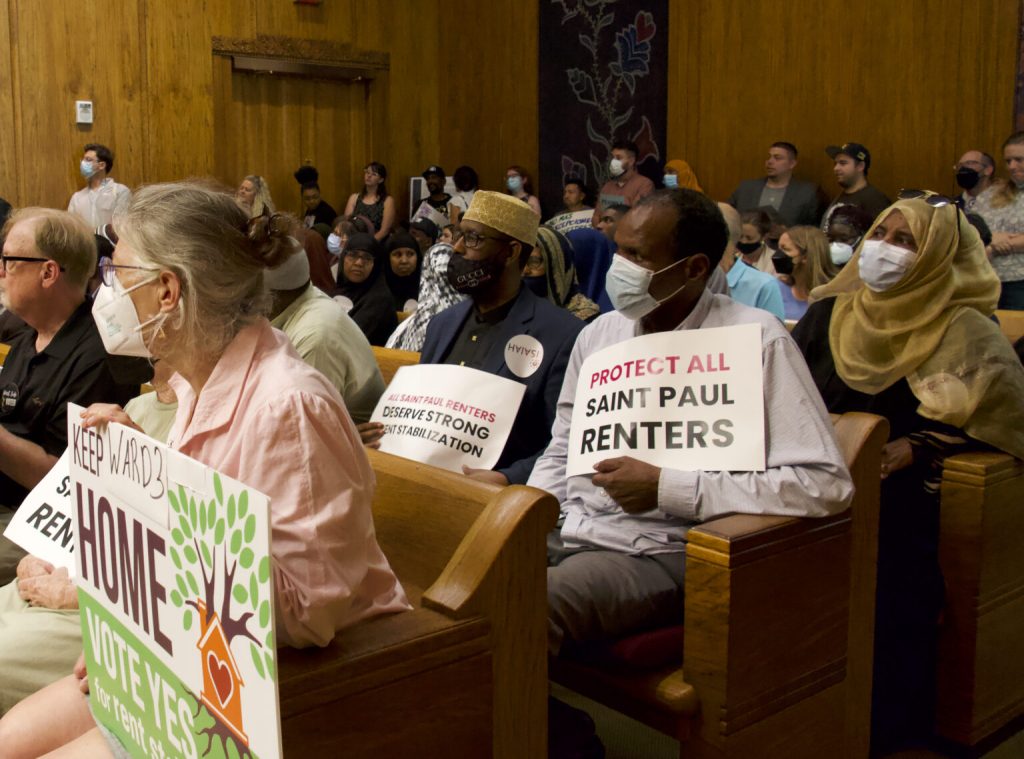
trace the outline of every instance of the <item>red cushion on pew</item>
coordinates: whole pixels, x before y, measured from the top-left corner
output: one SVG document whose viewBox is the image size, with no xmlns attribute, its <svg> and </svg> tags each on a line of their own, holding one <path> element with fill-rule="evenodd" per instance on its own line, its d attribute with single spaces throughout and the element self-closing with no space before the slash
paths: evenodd
<svg viewBox="0 0 1024 759">
<path fill-rule="evenodd" d="M 643 632 L 622 639 L 606 647 L 606 656 L 610 660 L 633 667 L 645 669 L 655 669 L 682 662 L 684 626 L 679 625 Z"/>
</svg>

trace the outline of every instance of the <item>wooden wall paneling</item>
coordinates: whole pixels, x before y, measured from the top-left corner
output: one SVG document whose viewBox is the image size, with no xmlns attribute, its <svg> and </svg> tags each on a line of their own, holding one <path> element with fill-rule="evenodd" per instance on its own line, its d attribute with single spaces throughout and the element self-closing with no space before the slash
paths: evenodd
<svg viewBox="0 0 1024 759">
<path fill-rule="evenodd" d="M 18 51 L 16 62 L 20 94 L 20 127 L 24 135 L 19 164 L 34 170 L 23 172 L 21 203 L 65 207 L 72 192 L 84 184 L 76 168 L 84 143 L 96 141 L 110 146 L 115 155 L 114 177 L 129 186 L 141 182 L 144 169 L 143 98 L 144 76 L 140 67 L 143 57 L 138 1 L 91 0 L 74 4 L 22 2 L 15 4 Z M 77 127 L 74 121 L 74 100 L 93 100 L 95 121 L 90 127 Z M 41 156 L 47 160 L 46 170 L 39 170 Z"/>
<path fill-rule="evenodd" d="M 19 186 L 20 176 L 19 157 L 21 153 L 19 146 L 20 123 L 15 105 L 15 82 L 13 77 L 12 64 L 16 48 L 14 33 L 10 26 L 10 0 L 0 0 L 0 45 L 6 54 L 0 54 L 0 122 L 10 127 L 0 130 L 0 196 L 15 206 L 20 205 L 21 191 Z"/>
<path fill-rule="evenodd" d="M 670 20 L 670 59 L 669 154 L 690 160 L 709 195 L 725 199 L 740 180 L 761 175 L 767 147 L 776 139 L 791 139 L 801 150 L 798 174 L 819 182 L 831 196 L 838 192 L 824 146 L 850 140 L 863 142 L 873 153 L 872 182 L 891 195 L 904 186 L 951 190 L 951 165 L 961 150 L 958 134 L 972 132 L 978 140 L 993 132 L 986 122 L 1005 123 L 994 131 L 1007 132 L 1009 123 L 991 114 L 1011 112 L 1016 49 L 1017 0 L 987 0 L 978 4 L 938 5 L 928 0 L 860 4 L 853 20 L 848 5 L 836 0 L 823 0 L 810 13 L 805 5 L 754 0 L 740 4 L 704 1 L 673 5 Z"/>
<path fill-rule="evenodd" d="M 445 76 L 441 80 L 440 97 L 443 129 L 441 133 L 443 165 L 450 171 L 462 164 L 472 165 L 480 175 L 481 189 L 502 190 L 507 166 L 514 163 L 525 167 L 536 182 L 543 181 L 538 172 L 538 2 L 480 4 L 467 0 L 445 3 L 447 20 L 455 22 L 442 28 Z"/>
<path fill-rule="evenodd" d="M 355 42 L 355 23 L 352 0 L 328 0 L 319 6 L 296 5 L 289 0 L 250 0 L 253 10 L 257 34 L 268 35 L 282 35 L 300 38 Z M 382 13 L 387 4 L 376 5 L 377 13 Z"/>
</svg>

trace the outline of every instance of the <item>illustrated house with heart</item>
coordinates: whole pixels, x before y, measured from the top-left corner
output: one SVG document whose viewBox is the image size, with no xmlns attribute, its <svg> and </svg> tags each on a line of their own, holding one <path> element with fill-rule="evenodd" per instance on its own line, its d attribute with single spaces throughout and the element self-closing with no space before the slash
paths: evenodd
<svg viewBox="0 0 1024 759">
<path fill-rule="evenodd" d="M 210 709 L 214 716 L 229 728 L 245 746 L 250 741 L 242 729 L 242 708 L 241 689 L 244 684 L 217 613 L 207 616 L 204 602 L 198 601 L 201 634 L 197 643 L 202 659 L 203 685 L 200 700 Z"/>
</svg>

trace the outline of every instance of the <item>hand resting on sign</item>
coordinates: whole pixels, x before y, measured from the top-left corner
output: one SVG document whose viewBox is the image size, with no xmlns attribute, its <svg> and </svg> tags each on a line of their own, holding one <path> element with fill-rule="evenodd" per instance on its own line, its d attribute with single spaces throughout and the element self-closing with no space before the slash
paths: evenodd
<svg viewBox="0 0 1024 759">
<path fill-rule="evenodd" d="M 379 422 L 364 422 L 356 425 L 363 445 L 369 448 L 380 449 L 380 441 L 384 434 L 384 425 Z"/>
<path fill-rule="evenodd" d="M 52 564 L 31 556 L 27 556 L 19 562 L 16 581 L 19 596 L 31 606 L 56 610 L 78 608 L 78 598 L 74 583 L 70 579 L 66 568 L 55 569 Z"/>
<path fill-rule="evenodd" d="M 123 408 L 115 404 L 93 403 L 80 414 L 83 428 L 102 427 L 112 422 L 129 427 L 145 434 L 144 430 L 140 427 L 124 412 Z"/>
<path fill-rule="evenodd" d="M 507 477 L 500 472 L 488 469 L 474 468 L 463 465 L 462 470 L 464 475 L 479 481 L 498 485 L 503 487 L 509 484 Z"/>
<path fill-rule="evenodd" d="M 627 513 L 638 513 L 658 508 L 658 487 L 661 469 L 631 457 L 616 457 L 601 461 L 594 465 L 596 473 L 593 477 L 593 484 L 605 490 L 621 507 Z"/>
</svg>

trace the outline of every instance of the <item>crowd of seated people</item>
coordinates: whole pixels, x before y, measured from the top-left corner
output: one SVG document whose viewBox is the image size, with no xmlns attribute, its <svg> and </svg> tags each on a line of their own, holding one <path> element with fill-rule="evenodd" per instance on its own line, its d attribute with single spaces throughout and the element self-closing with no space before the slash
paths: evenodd
<svg viewBox="0 0 1024 759">
<path fill-rule="evenodd" d="M 961 451 L 996 450 L 1024 459 L 1024 367 L 992 317 L 997 307 L 1024 310 L 1024 132 L 1002 145 L 1009 179 L 995 178 L 981 151 L 968 151 L 955 169 L 964 194 L 952 199 L 926 191 L 902 191 L 894 204 L 868 181 L 871 153 L 858 142 L 829 147 L 839 190 L 831 202 L 816 184 L 795 178 L 798 150 L 786 141 L 770 146 L 763 179 L 744 181 L 722 205 L 705 196 L 689 162 L 670 159 L 655 183 L 638 171 L 636 145 L 616 142 L 604 186 L 592 189 L 578 176 L 564 177 L 564 205 L 546 225 L 527 169 L 512 164 L 497 191 L 482 190 L 471 166 L 458 168 L 455 196 L 445 191 L 445 172 L 434 164 L 422 173 L 429 192 L 420 215 L 400 219 L 383 164 L 371 160 L 340 216 L 320 194 L 319 175 L 311 166 L 296 171 L 302 205 L 299 216 L 278 212 L 263 177 L 247 175 L 233 194 L 196 181 L 138 187 L 113 215 L 109 255 L 97 258 L 98 239 L 73 212 L 19 208 L 5 225 L 0 292 L 6 313 L 20 322 L 3 375 L 23 390 L 40 386 L 38 405 L 4 394 L 0 413 L 0 519 L 3 524 L 63 451 L 67 402 L 85 405 L 84 424 L 126 423 L 271 496 L 278 639 L 285 646 L 324 646 L 346 625 L 409 608 L 403 590 L 375 540 L 370 505 L 375 483 L 364 448 L 379 446 L 385 427 L 369 419 L 385 388 L 371 345 L 420 352 L 420 362 L 469 366 L 521 383 L 525 394 L 503 454 L 493 469 L 463 469 L 467 477 L 502 485 L 527 483 L 556 495 L 562 514 L 548 541 L 550 654 L 680 621 L 687 528 L 735 510 L 809 517 L 833 515 L 849 506 L 853 488 L 827 413 L 865 410 L 887 418 L 892 433 L 883 455 L 873 735 L 877 747 L 905 746 L 928 735 L 942 580 L 937 564 L 938 484 L 944 458 Z M 580 366 L 595 352 L 637 336 L 747 324 L 761 327 L 766 467 L 758 472 L 683 471 L 620 455 L 597 463 L 593 475 L 565 475 Z M 0 744 L 12 756 L 34 756 L 66 745 L 86 756 L 118 755 L 117 738 L 97 727 L 88 709 L 86 675 L 73 661 L 82 647 L 73 582 L 45 562 L 0 541 L 0 668 L 13 674 L 0 683 Z M 543 347 L 539 368 L 525 377 L 510 369 L 504 353 L 509 340 L 524 334 Z M 52 656 L 39 662 L 10 654 L 34 636 L 52 640 Z M 118 362 L 126 358 L 152 367 L 153 394 L 136 398 L 139 367 Z M 27 622 L 31 606 L 58 611 L 49 627 Z M 64 715 L 58 728 L 45 728 L 55 710 Z M 585 229 L 570 220 L 591 214 Z M 310 496 L 317 508 L 298 508 Z"/>
</svg>

